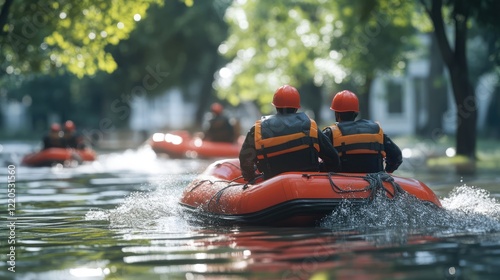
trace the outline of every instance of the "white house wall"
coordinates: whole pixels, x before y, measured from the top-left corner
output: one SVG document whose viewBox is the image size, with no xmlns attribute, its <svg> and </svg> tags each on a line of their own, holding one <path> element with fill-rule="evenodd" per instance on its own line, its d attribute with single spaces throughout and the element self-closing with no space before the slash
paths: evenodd
<svg viewBox="0 0 500 280">
<path fill-rule="evenodd" d="M 5 101 L 1 103 L 1 109 L 3 116 L 3 124 L 4 130 L 8 135 L 30 128 L 30 123 L 28 122 L 27 111 L 26 106 L 20 102 L 16 101 Z"/>
<path fill-rule="evenodd" d="M 414 92 L 411 81 L 407 78 L 402 77 L 398 78 L 379 77 L 375 79 L 372 85 L 372 91 L 370 99 L 370 106 L 371 116 L 369 118 L 380 123 L 386 133 L 391 135 L 414 134 L 415 130 L 415 115 Z M 386 83 L 389 78 L 402 85 L 402 113 L 390 113 L 386 96 L 387 92 L 386 87 Z"/>
<path fill-rule="evenodd" d="M 181 91 L 177 89 L 175 89 L 153 98 L 148 99 L 144 97 L 135 97 L 131 104 L 130 129 L 137 131 L 146 131 L 151 132 L 178 129 L 184 129 L 190 126 L 194 121 L 195 112 L 194 105 L 184 102 Z"/>
</svg>

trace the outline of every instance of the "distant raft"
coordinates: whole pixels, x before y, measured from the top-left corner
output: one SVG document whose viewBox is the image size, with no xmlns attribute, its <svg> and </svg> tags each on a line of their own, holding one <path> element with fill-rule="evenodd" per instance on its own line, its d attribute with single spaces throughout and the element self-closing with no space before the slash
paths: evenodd
<svg viewBox="0 0 500 280">
<path fill-rule="evenodd" d="M 376 191 L 381 190 L 385 192 L 390 199 L 401 193 L 406 192 L 425 202 L 440 208 L 441 204 L 438 198 L 430 188 L 418 180 L 389 175 L 385 172 L 364 174 L 360 173 L 287 172 L 266 180 L 253 184 L 246 184 L 242 178 L 238 159 L 227 159 L 214 162 L 207 169 L 187 186 L 179 202 L 183 209 L 199 221 L 226 224 L 241 224 L 271 226 L 289 226 L 293 227 L 316 226 L 322 218 L 330 214 L 342 203 L 349 201 L 352 206 L 369 203 L 373 198 Z"/>
<path fill-rule="evenodd" d="M 88 148 L 84 149 L 58 148 L 49 148 L 37 152 L 26 155 L 22 160 L 21 164 L 27 166 L 35 167 L 52 166 L 57 164 L 61 164 L 65 166 L 71 166 L 76 164 L 80 164 L 84 162 L 90 162 L 96 160 L 96 155 L 94 150 Z"/>
<path fill-rule="evenodd" d="M 148 141 L 148 143 L 156 154 L 165 154 L 173 158 L 227 158 L 238 157 L 243 141 L 242 137 L 239 138 L 237 142 L 233 143 L 221 142 L 214 142 L 202 140 L 201 138 L 192 136 L 186 131 L 174 131 L 166 133 L 155 133 Z"/>
</svg>

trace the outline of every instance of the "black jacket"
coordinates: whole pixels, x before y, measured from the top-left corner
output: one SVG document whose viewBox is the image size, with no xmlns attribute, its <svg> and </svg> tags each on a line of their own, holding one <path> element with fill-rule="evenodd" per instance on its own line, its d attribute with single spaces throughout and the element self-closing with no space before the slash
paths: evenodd
<svg viewBox="0 0 500 280">
<path fill-rule="evenodd" d="M 62 137 L 55 135 L 49 133 L 43 137 L 43 149 L 54 148 L 63 148 L 65 147 L 63 138 Z"/>
<path fill-rule="evenodd" d="M 209 122 L 209 127 L 205 133 L 204 140 L 215 142 L 228 142 L 230 143 L 234 141 L 234 135 L 235 137 L 234 129 L 229 120 L 226 116 L 221 115 L 217 115 L 212 118 Z"/>
</svg>

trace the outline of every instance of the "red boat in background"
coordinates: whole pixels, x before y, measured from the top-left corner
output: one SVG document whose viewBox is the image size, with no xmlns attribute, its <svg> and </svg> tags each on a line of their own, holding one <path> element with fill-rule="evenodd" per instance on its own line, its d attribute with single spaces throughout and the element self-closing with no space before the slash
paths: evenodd
<svg viewBox="0 0 500 280">
<path fill-rule="evenodd" d="M 73 166 L 76 164 L 80 164 L 84 162 L 88 162 L 96 160 L 96 156 L 95 152 L 91 149 L 84 149 L 80 150 L 78 149 L 64 148 L 48 148 L 35 153 L 27 154 L 22 160 L 21 164 L 27 166 L 37 167 L 48 166 L 52 166 L 57 164 L 61 164 L 65 166 Z"/>
<path fill-rule="evenodd" d="M 201 137 L 193 136 L 187 131 L 180 130 L 166 133 L 156 133 L 147 141 L 155 153 L 160 154 L 165 154 L 173 158 L 231 158 L 238 157 L 242 145 L 244 140 L 244 136 L 240 136 L 237 141 L 233 143 L 205 141 Z"/>
</svg>

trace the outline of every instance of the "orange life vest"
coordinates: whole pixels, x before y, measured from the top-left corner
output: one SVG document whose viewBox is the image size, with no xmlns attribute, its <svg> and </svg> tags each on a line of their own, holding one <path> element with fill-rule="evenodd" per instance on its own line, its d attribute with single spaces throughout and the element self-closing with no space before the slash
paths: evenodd
<svg viewBox="0 0 500 280">
<path fill-rule="evenodd" d="M 318 153 L 320 149 L 318 142 L 318 131 L 316 122 L 303 113 L 297 113 L 295 114 L 288 114 L 267 116 L 259 120 L 255 124 L 255 145 L 257 152 L 257 159 L 261 160 L 274 157 L 291 152 L 308 149 L 312 146 Z"/>
<path fill-rule="evenodd" d="M 318 139 L 318 131 L 316 123 L 310 119 L 303 113 L 294 113 L 292 114 L 280 114 L 264 117 L 255 124 L 254 137 L 257 161 L 256 164 L 259 171 L 263 172 L 265 180 L 281 173 L 291 171 L 319 171 L 318 153 L 320 150 Z"/>
<path fill-rule="evenodd" d="M 359 120 L 357 121 L 337 123 L 330 126 L 332 131 L 333 145 L 341 157 L 347 154 L 379 154 L 383 157 L 387 156 L 384 150 L 384 134 L 382 128 L 375 122 L 367 120 Z"/>
</svg>

